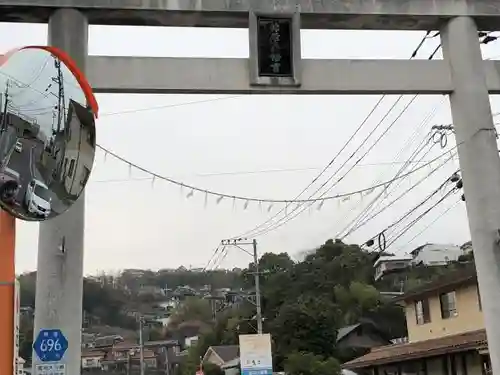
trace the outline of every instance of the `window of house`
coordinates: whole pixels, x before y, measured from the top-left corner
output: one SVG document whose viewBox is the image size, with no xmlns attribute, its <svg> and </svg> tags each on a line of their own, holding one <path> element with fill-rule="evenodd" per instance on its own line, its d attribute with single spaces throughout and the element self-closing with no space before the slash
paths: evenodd
<svg viewBox="0 0 500 375">
<path fill-rule="evenodd" d="M 72 177 L 74 172 L 75 166 L 75 161 L 73 158 L 70 162 L 70 164 L 68 174 L 69 177 Z"/>
<path fill-rule="evenodd" d="M 428 299 L 425 299 L 415 302 L 415 307 L 416 321 L 417 325 L 422 325 L 430 322 L 431 321 L 430 316 L 430 310 L 429 303 Z"/>
<path fill-rule="evenodd" d="M 476 286 L 477 293 L 477 297 L 478 301 L 479 310 L 482 311 L 482 306 L 480 294 L 479 288 L 480 287 Z"/>
<path fill-rule="evenodd" d="M 441 315 L 443 319 L 447 319 L 458 315 L 458 313 L 456 305 L 456 295 L 455 291 L 451 291 L 453 292 L 444 293 L 440 295 Z"/>
</svg>

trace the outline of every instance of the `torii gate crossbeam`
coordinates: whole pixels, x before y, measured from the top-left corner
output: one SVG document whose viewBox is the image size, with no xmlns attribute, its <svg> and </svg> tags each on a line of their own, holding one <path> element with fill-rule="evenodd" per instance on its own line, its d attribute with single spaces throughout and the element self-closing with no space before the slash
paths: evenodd
<svg viewBox="0 0 500 375">
<path fill-rule="evenodd" d="M 393 94 L 449 94 L 457 140 L 470 228 L 474 250 L 493 372 L 500 375 L 500 297 L 500 162 L 488 93 L 500 93 L 499 63 L 482 61 L 477 32 L 500 30 L 500 2 L 496 0 L 0 0 L 0 22 L 26 22 L 49 23 L 50 41 L 67 50 L 86 71 L 97 92 L 120 93 L 161 93 L 374 94 L 378 93 Z M 250 85 L 248 59 L 189 59 L 97 56 L 86 59 L 87 33 L 88 24 L 237 28 L 249 28 L 249 14 L 254 11 L 273 13 L 292 8 L 300 13 L 301 27 L 307 29 L 440 30 L 445 60 L 438 61 L 301 60 L 301 87 L 270 87 Z M 80 282 L 83 255 L 83 204 L 77 206 L 56 222 L 41 224 L 40 233 L 38 281 L 45 287 L 37 291 L 35 336 L 40 328 L 52 328 L 46 325 L 59 324 L 58 328 L 72 332 L 70 347 L 64 360 L 70 375 L 79 373 L 79 333 L 81 317 L 74 313 L 82 305 L 69 308 L 65 305 L 81 300 L 81 289 L 68 291 Z M 67 234 L 67 247 L 72 256 L 62 259 L 57 249 L 57 238 Z M 45 316 L 48 298 L 51 304 L 52 317 Z M 55 295 L 48 292 L 52 289 L 63 288 L 63 293 Z M 77 272 L 59 272 L 54 263 L 60 268 Z"/>
<path fill-rule="evenodd" d="M 248 28 L 249 9 L 272 12 L 284 7 L 297 7 L 301 14 L 302 27 L 306 29 L 352 29 L 356 30 L 367 29 L 390 30 L 435 30 L 452 18 L 458 16 L 469 16 L 475 19 L 479 30 L 500 30 L 499 16 L 500 10 L 500 2 L 493 0 L 0 0 L 0 22 L 28 22 L 47 23 L 52 12 L 60 8 L 76 8 L 84 11 L 90 24 L 118 25 L 160 26 L 210 27 L 225 28 Z"/>
</svg>

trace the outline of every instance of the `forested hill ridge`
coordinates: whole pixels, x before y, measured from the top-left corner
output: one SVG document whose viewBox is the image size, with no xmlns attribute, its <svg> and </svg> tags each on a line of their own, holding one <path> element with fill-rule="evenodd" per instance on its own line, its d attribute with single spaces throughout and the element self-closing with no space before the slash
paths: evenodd
<svg viewBox="0 0 500 375">
<path fill-rule="evenodd" d="M 182 266 L 176 269 L 164 269 L 156 271 L 137 269 L 127 269 L 115 274 L 102 273 L 98 275 L 89 276 L 85 278 L 84 289 L 85 299 L 95 292 L 94 287 L 98 285 L 102 286 L 102 292 L 106 291 L 111 294 L 116 294 L 116 298 L 123 293 L 131 296 L 132 303 L 135 297 L 144 296 L 140 299 L 151 300 L 151 295 L 156 299 L 162 299 L 162 294 L 167 294 L 168 291 L 173 292 L 176 288 L 188 286 L 196 290 L 209 287 L 214 289 L 225 288 L 241 288 L 241 269 L 235 268 L 231 270 L 218 270 L 188 269 Z M 20 275 L 20 279 L 22 291 L 21 304 L 25 306 L 34 306 L 36 277 L 36 272 L 31 272 Z"/>
</svg>

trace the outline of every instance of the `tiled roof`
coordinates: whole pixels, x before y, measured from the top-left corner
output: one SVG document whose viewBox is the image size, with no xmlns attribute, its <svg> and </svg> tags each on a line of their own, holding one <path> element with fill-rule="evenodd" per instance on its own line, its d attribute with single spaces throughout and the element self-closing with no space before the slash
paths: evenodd
<svg viewBox="0 0 500 375">
<path fill-rule="evenodd" d="M 113 350 L 117 351 L 133 349 L 137 348 L 140 346 L 136 343 L 126 342 L 121 342 L 113 345 Z"/>
<path fill-rule="evenodd" d="M 444 336 L 439 338 L 404 344 L 399 344 L 380 347 L 372 349 L 370 353 L 343 364 L 341 368 L 350 369 L 355 369 L 384 364 L 401 362 L 411 360 L 442 355 L 448 353 L 457 353 L 472 350 L 486 345 L 486 335 L 485 330 L 478 330 L 460 334 Z"/>
<path fill-rule="evenodd" d="M 339 329 L 337 333 L 337 342 L 341 340 L 346 336 L 348 335 L 361 325 L 362 324 L 358 323 L 357 324 L 346 326 Z"/>
<path fill-rule="evenodd" d="M 146 349 L 144 349 L 143 354 L 145 359 L 151 358 L 155 358 L 156 356 L 154 352 L 150 350 Z M 140 353 L 139 351 L 133 355 L 132 358 L 135 359 L 139 359 L 140 357 Z"/>
<path fill-rule="evenodd" d="M 237 345 L 226 345 L 222 346 L 211 346 L 210 348 L 225 362 L 231 361 L 239 356 L 239 346 Z"/>
<path fill-rule="evenodd" d="M 84 357 L 103 357 L 107 354 L 105 352 L 97 350 L 98 351 L 94 350 L 95 351 L 86 351 L 82 352 L 81 356 Z"/>
</svg>

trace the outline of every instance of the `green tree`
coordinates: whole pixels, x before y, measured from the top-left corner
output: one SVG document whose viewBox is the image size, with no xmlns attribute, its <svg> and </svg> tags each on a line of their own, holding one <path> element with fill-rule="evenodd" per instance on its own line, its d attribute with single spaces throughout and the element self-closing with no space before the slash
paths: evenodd
<svg viewBox="0 0 500 375">
<path fill-rule="evenodd" d="M 199 321 L 204 323 L 208 323 L 212 322 L 212 309 L 209 300 L 196 297 L 189 297 L 178 306 L 173 312 L 170 318 L 170 323 L 169 325 L 171 329 L 175 329 L 177 326 L 183 322 L 190 321 Z"/>
<path fill-rule="evenodd" d="M 203 369 L 204 375 L 224 375 L 224 371 L 218 366 L 214 364 L 210 363 L 204 363 L 202 367 L 203 367 Z"/>
<path fill-rule="evenodd" d="M 308 352 L 291 352 L 286 358 L 284 365 L 285 372 L 290 375 L 339 375 L 341 371 L 339 362 L 334 358 L 329 358 L 325 359 L 321 356 Z"/>
<path fill-rule="evenodd" d="M 311 292 L 311 295 L 303 295 L 296 301 L 289 301 L 282 306 L 277 316 L 269 326 L 272 337 L 276 338 L 275 346 L 276 363 L 279 369 L 283 360 L 289 353 L 295 351 L 299 352 L 306 351 L 329 357 L 335 354 L 336 331 L 338 327 L 337 322 L 340 316 L 340 312 L 337 306 L 328 299 L 315 296 Z"/>
</svg>

